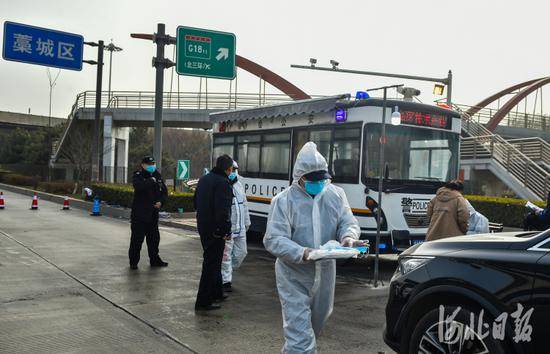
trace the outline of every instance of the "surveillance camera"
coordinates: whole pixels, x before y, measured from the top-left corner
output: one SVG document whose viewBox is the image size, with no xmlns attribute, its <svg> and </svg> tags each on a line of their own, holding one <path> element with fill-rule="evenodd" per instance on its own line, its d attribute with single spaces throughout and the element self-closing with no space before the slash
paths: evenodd
<svg viewBox="0 0 550 354">
<path fill-rule="evenodd" d="M 339 64 L 340 63 L 334 60 L 330 60 L 330 64 L 332 65 L 333 69 L 336 69 L 338 66 Z"/>
<path fill-rule="evenodd" d="M 314 58 L 310 58 L 309 61 L 311 65 L 311 66 L 315 66 L 316 62 L 317 64 L 317 59 Z"/>
<path fill-rule="evenodd" d="M 410 87 L 398 87 L 396 91 L 404 96 L 403 99 L 406 101 L 412 101 L 413 97 L 418 96 L 421 94 L 421 91 L 417 89 Z"/>
</svg>

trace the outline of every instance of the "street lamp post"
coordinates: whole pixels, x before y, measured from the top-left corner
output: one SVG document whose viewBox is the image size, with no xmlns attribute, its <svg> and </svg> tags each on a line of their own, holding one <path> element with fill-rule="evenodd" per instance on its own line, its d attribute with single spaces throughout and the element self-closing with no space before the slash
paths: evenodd
<svg viewBox="0 0 550 354">
<path fill-rule="evenodd" d="M 383 90 L 382 119 L 380 140 L 379 161 L 378 199 L 378 205 L 376 214 L 377 222 L 377 229 L 375 245 L 375 256 L 374 283 L 374 287 L 378 287 L 379 271 L 379 249 L 381 233 L 381 223 L 382 205 L 383 183 L 385 172 L 385 145 L 387 141 L 386 134 L 386 119 L 387 97 L 387 89 L 402 87 L 403 83 L 398 85 L 392 85 L 366 90 L 369 92 Z"/>
<path fill-rule="evenodd" d="M 331 67 L 324 67 L 316 66 L 317 60 L 314 58 L 310 58 L 310 65 L 298 65 L 292 64 L 291 67 L 294 68 L 323 71 L 329 71 L 343 73 L 387 77 L 432 82 L 441 83 L 447 85 L 447 105 L 451 108 L 452 92 L 452 74 L 451 70 L 448 71 L 448 75 L 444 78 L 428 77 L 412 75 L 388 73 L 357 70 L 343 69 L 339 68 L 339 62 L 332 60 L 330 61 Z"/>
<path fill-rule="evenodd" d="M 89 60 L 83 60 L 83 62 L 93 65 L 97 65 L 96 87 L 95 108 L 93 131 L 93 135 L 91 157 L 91 179 L 94 183 L 100 180 L 100 170 L 99 166 L 100 156 L 100 146 L 99 141 L 101 113 L 101 94 L 102 86 L 103 64 L 104 41 L 100 39 L 97 43 L 93 42 L 83 42 L 87 45 L 98 48 L 98 54 L 97 61 Z"/>
<path fill-rule="evenodd" d="M 109 51 L 109 69 L 108 90 L 108 101 L 107 106 L 110 107 L 111 101 L 111 86 L 112 66 L 112 62 L 113 52 L 119 52 L 123 50 L 122 48 L 115 45 L 114 45 L 114 44 L 111 38 L 111 42 L 108 45 L 104 47 L 104 50 Z"/>
</svg>

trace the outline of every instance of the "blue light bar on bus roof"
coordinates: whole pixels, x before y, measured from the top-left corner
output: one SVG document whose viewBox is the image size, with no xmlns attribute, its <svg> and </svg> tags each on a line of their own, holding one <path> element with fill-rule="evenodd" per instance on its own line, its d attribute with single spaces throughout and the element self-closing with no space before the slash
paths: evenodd
<svg viewBox="0 0 550 354">
<path fill-rule="evenodd" d="M 357 91 L 356 94 L 356 98 L 357 100 L 362 99 L 366 99 L 370 98 L 369 94 L 367 92 L 363 91 Z"/>
<path fill-rule="evenodd" d="M 338 122 L 345 122 L 347 119 L 347 111 L 344 109 L 336 109 L 335 114 L 335 121 Z"/>
</svg>

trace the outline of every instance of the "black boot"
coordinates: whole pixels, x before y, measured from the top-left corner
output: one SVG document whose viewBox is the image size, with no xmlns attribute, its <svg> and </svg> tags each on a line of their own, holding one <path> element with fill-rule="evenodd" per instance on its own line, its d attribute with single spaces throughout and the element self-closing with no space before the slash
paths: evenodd
<svg viewBox="0 0 550 354">
<path fill-rule="evenodd" d="M 195 311 L 209 311 L 221 309 L 221 307 L 219 304 L 201 305 L 197 305 L 196 303 L 195 307 Z"/>
<path fill-rule="evenodd" d="M 163 261 L 162 260 L 160 257 L 155 260 L 156 261 L 151 261 L 150 264 L 151 267 L 167 267 L 168 265 L 168 263 Z"/>
</svg>

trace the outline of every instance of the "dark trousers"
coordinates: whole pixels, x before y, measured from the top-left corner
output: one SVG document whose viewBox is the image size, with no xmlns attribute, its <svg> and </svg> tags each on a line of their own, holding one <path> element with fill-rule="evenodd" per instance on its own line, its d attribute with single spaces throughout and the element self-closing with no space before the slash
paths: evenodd
<svg viewBox="0 0 550 354">
<path fill-rule="evenodd" d="M 129 250 L 129 261 L 131 265 L 137 265 L 140 259 L 140 251 L 145 237 L 146 239 L 150 262 L 152 263 L 156 262 L 159 258 L 158 254 L 159 250 L 160 234 L 158 228 L 158 220 L 154 220 L 150 222 L 138 222 L 132 221 L 131 226 L 131 238 Z"/>
<path fill-rule="evenodd" d="M 196 302 L 196 306 L 207 306 L 213 303 L 214 299 L 220 299 L 223 295 L 221 268 L 225 242 L 223 238 L 216 238 L 210 233 L 203 234 L 199 230 L 203 251 L 203 257 L 202 272 Z"/>
</svg>

